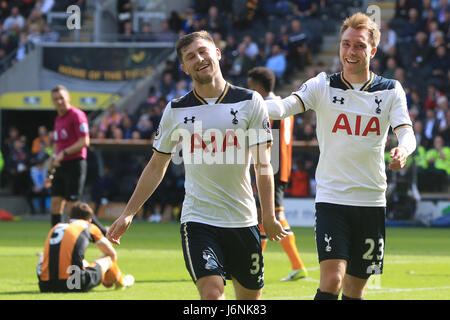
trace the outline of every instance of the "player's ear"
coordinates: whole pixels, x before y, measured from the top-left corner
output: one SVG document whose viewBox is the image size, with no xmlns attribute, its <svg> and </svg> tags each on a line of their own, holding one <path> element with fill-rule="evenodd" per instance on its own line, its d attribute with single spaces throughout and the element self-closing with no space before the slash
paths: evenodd
<svg viewBox="0 0 450 320">
<path fill-rule="evenodd" d="M 371 59 L 374 57 L 377 51 L 377 47 L 373 47 L 371 51 Z"/>
<path fill-rule="evenodd" d="M 221 59 L 221 52 L 219 48 L 216 48 L 216 52 L 218 60 L 220 61 Z"/>
<path fill-rule="evenodd" d="M 181 67 L 184 73 L 189 76 L 189 73 L 186 68 L 184 64 L 181 64 Z"/>
</svg>

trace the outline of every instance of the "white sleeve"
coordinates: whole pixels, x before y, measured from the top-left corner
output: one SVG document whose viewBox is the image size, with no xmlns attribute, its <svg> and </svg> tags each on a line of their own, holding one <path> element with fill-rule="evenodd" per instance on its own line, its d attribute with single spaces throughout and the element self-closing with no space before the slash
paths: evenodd
<svg viewBox="0 0 450 320">
<path fill-rule="evenodd" d="M 249 142 L 249 146 L 257 145 L 267 143 L 273 141 L 272 133 L 270 127 L 270 123 L 268 114 L 265 106 L 265 102 L 259 93 L 255 91 L 253 95 L 252 100 L 251 116 L 249 120 L 248 128 Z"/>
<path fill-rule="evenodd" d="M 267 107 L 269 116 L 271 120 L 280 120 L 295 114 L 303 112 L 302 106 L 300 104 L 299 99 L 292 95 L 286 98 L 282 99 L 276 99 L 266 100 Z"/>
<path fill-rule="evenodd" d="M 164 109 L 162 117 L 160 121 L 159 127 L 157 129 L 156 134 L 154 138 L 153 147 L 156 151 L 162 153 L 169 154 L 173 153 L 176 146 L 178 142 L 178 138 L 175 131 L 176 127 L 174 123 L 174 117 L 172 113 L 171 103 L 169 102 L 165 109 Z"/>
<path fill-rule="evenodd" d="M 413 131 L 411 127 L 402 127 L 395 131 L 398 141 L 398 146 L 402 146 L 406 148 L 409 156 L 411 154 L 415 151 L 416 147 L 416 139 Z"/>
<path fill-rule="evenodd" d="M 397 80 L 394 91 L 394 96 L 389 115 L 390 119 L 390 124 L 395 134 L 398 129 L 408 127 L 412 128 L 412 123 L 408 111 L 407 106 L 406 95 L 401 85 Z"/>
</svg>

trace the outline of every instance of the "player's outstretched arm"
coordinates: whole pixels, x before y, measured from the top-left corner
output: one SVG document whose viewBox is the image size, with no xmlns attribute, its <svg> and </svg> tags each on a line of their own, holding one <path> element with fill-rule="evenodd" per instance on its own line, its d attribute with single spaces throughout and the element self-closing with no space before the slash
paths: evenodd
<svg viewBox="0 0 450 320">
<path fill-rule="evenodd" d="M 130 226 L 134 216 L 159 185 L 164 176 L 171 159 L 171 155 L 163 154 L 155 151 L 152 157 L 140 176 L 136 187 L 123 213 L 110 227 L 106 237 L 112 242 L 119 245 L 120 243 L 120 238 Z"/>
<path fill-rule="evenodd" d="M 253 158 L 255 162 L 254 166 L 256 182 L 261 206 L 261 212 L 263 227 L 268 238 L 272 241 L 278 241 L 284 238 L 287 234 L 280 223 L 275 217 L 274 198 L 274 186 L 273 169 L 270 160 L 270 147 L 266 144 L 262 145 L 256 146 L 250 148 Z"/>
<path fill-rule="evenodd" d="M 303 112 L 302 108 L 300 105 L 299 101 L 295 96 L 291 95 L 283 99 L 273 99 L 265 101 L 267 106 L 269 117 L 272 120 L 278 120 L 283 119 L 292 115 Z"/>
</svg>

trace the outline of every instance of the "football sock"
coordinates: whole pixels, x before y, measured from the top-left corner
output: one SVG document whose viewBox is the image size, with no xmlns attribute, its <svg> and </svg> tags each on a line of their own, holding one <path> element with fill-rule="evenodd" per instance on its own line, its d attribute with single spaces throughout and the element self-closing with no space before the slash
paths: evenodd
<svg viewBox="0 0 450 320">
<path fill-rule="evenodd" d="M 314 300 L 338 300 L 338 295 L 337 295 L 330 293 L 320 291 L 320 289 L 317 289 L 316 296 L 315 294 Z"/>
<path fill-rule="evenodd" d="M 95 215 L 92 218 L 92 223 L 98 227 L 101 231 L 104 236 L 106 235 L 107 231 L 105 227 L 101 224 Z"/>
<path fill-rule="evenodd" d="M 123 280 L 123 275 L 117 263 L 113 261 L 112 264 L 112 265 L 105 274 L 105 281 L 109 283 L 113 283 L 117 285 L 118 285 L 122 284 Z"/>
<path fill-rule="evenodd" d="M 304 265 L 302 259 L 301 259 L 297 249 L 295 236 L 293 232 L 292 232 L 288 223 L 287 220 L 283 219 L 279 221 L 283 227 L 284 230 L 288 232 L 288 235 L 280 241 L 280 244 L 288 256 L 293 270 L 304 268 Z"/>
<path fill-rule="evenodd" d="M 52 227 L 61 222 L 62 218 L 62 214 L 56 213 L 52 213 L 51 216 L 51 221 Z"/>
<path fill-rule="evenodd" d="M 268 239 L 266 235 L 262 224 L 258 224 L 259 228 L 260 228 L 261 242 L 262 251 L 264 252 L 265 249 L 268 242 Z"/>
<path fill-rule="evenodd" d="M 347 296 L 343 294 L 342 295 L 342 300 L 364 300 L 364 299 L 363 297 L 359 298 L 352 298 Z"/>
</svg>

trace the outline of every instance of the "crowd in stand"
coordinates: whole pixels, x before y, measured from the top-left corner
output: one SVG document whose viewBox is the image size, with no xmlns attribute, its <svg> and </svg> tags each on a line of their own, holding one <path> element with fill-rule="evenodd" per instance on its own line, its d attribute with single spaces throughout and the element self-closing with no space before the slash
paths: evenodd
<svg viewBox="0 0 450 320">
<path fill-rule="evenodd" d="M 152 31 L 153 26 L 144 20 L 139 26 L 139 30 L 133 30 L 133 6 L 146 5 L 137 1 L 118 1 L 119 23 L 123 41 L 175 41 L 179 35 L 202 29 L 210 31 L 222 53 L 221 66 L 225 78 L 232 84 L 246 87 L 247 73 L 253 66 L 265 66 L 274 71 L 277 78 L 277 88 L 294 82 L 299 84 L 307 79 L 295 79 L 297 71 L 305 71 L 308 79 L 323 71 L 330 73 L 341 71 L 339 60 L 330 68 L 326 68 L 323 63 L 311 64 L 311 55 L 319 53 L 324 29 L 319 27 L 326 17 L 330 18 L 330 7 L 327 1 L 242 1 L 243 7 L 232 6 L 233 1 L 197 0 L 182 13 L 173 12 L 169 19 L 163 22 L 158 31 Z M 448 106 L 450 75 L 449 39 L 450 35 L 450 8 L 447 1 L 415 0 L 396 1 L 395 18 L 382 23 L 381 41 L 371 67 L 375 73 L 401 82 L 407 95 L 408 106 L 418 144 L 414 159 L 418 172 L 419 191 L 447 191 L 450 171 L 450 111 Z M 148 96 L 132 114 L 110 105 L 98 125 L 91 124 L 90 132 L 93 139 L 152 139 L 158 127 L 162 113 L 168 101 L 186 94 L 191 88 L 191 81 L 181 70 L 178 61 L 167 61 L 159 82 L 150 88 Z M 119 181 L 118 176 L 122 177 L 124 161 L 107 163 L 102 174 L 92 183 L 96 185 L 92 197 L 98 205 L 105 199 L 128 198 L 145 163 L 137 159 L 137 166 L 128 169 L 127 181 Z M 183 188 L 183 177 L 182 166 L 172 164 L 164 182 L 146 208 L 151 208 L 152 213 L 166 217 L 171 214 L 164 214 L 164 208 L 173 213 L 182 200 Z M 300 152 L 295 147 L 291 182 L 285 194 L 297 197 L 314 195 L 314 175 L 317 162 L 317 152 Z M 314 113 L 309 112 L 295 117 L 294 140 L 314 147 L 317 143 L 315 132 L 316 121 Z M 5 170 L 10 170 L 8 163 L 12 153 L 16 159 L 27 157 L 26 152 L 11 152 L 5 158 Z M 23 149 L 26 144 L 22 142 L 21 147 L 11 145 L 10 150 Z M 168 198 L 174 188 L 179 191 Z M 396 139 L 391 132 L 389 142 Z M 410 161 L 405 171 L 413 167 Z"/>
<path fill-rule="evenodd" d="M 24 59 L 27 54 L 37 45 L 42 42 L 58 42 L 60 37 L 59 33 L 52 30 L 52 26 L 47 23 L 47 14 L 53 10 L 59 10 L 60 4 L 80 3 L 84 1 L 65 1 L 43 0 L 14 0 L 10 1 L 0 0 L 0 74 L 7 70 L 10 66 Z"/>
</svg>

